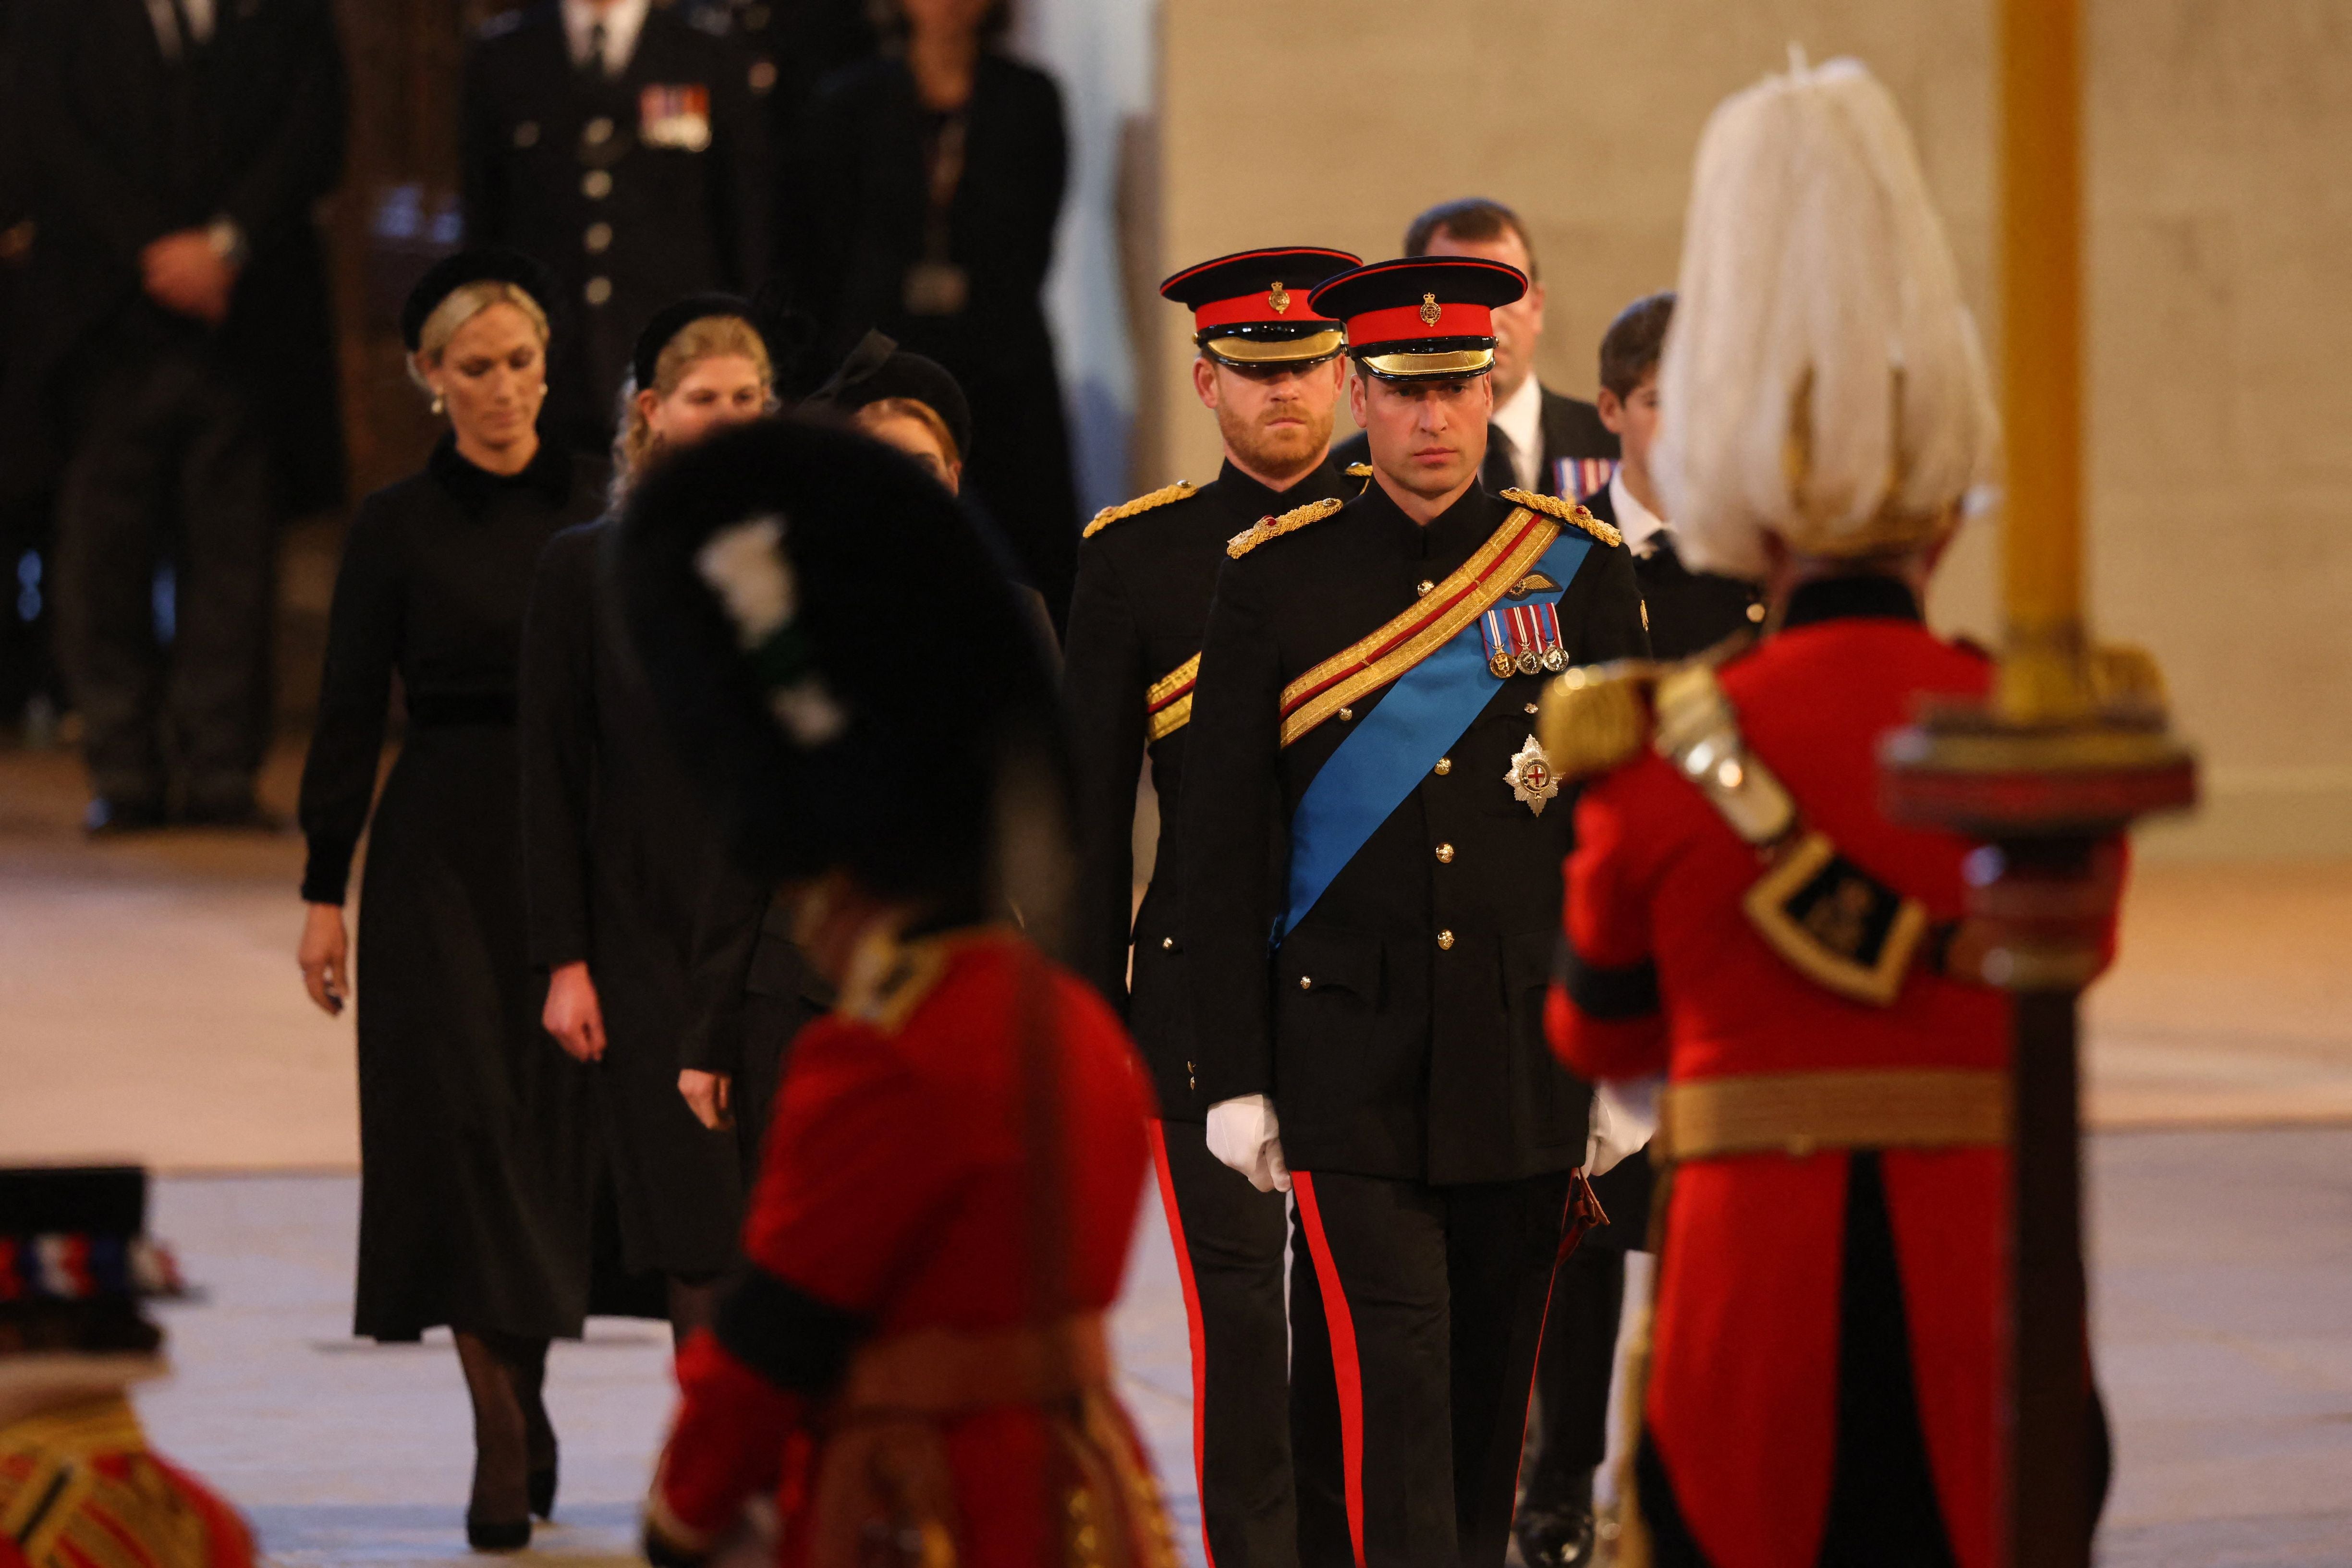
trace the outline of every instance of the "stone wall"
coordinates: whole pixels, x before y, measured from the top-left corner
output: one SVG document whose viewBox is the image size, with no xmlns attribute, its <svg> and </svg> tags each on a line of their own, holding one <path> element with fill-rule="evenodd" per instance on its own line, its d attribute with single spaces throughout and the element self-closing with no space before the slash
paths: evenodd
<svg viewBox="0 0 2352 1568">
<path fill-rule="evenodd" d="M 2102 635 L 2151 645 L 2170 676 L 2179 724 L 2206 750 L 2209 806 L 2196 822 L 2150 833 L 2151 852 L 2352 855 L 2352 0 L 2098 0 L 2090 6 L 2090 494 L 2095 622 Z M 1674 280 L 1691 157 L 1708 109 L 1803 46 L 1813 59 L 1853 53 L 1887 82 L 1910 119 L 1968 284 L 1993 341 L 1990 7 L 1919 0 L 1659 0 L 1636 7 L 1581 0 L 1162 0 L 1155 205 L 1141 231 L 1156 231 L 1161 269 L 1249 245 L 1316 242 L 1391 256 L 1411 214 L 1440 199 L 1486 193 L 1518 207 L 1532 227 L 1550 301 L 1541 371 L 1548 384 L 1590 397 L 1599 334 L 1620 304 Z M 1215 430 L 1179 382 L 1190 352 L 1182 312 L 1153 301 L 1161 329 L 1139 344 L 1146 420 L 1137 444 L 1139 486 L 1214 472 Z M 1939 581 L 1933 609 L 1939 624 L 1988 638 L 1997 632 L 1993 525 L 1960 544 Z"/>
</svg>

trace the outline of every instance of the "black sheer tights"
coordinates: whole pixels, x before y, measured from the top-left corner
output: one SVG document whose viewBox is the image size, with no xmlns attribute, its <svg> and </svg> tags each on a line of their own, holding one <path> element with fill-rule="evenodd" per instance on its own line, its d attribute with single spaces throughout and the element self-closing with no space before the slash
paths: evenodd
<svg viewBox="0 0 2352 1568">
<path fill-rule="evenodd" d="M 473 1409 L 477 1457 L 468 1511 L 470 1519 L 497 1522 L 520 1521 L 551 1508 L 558 1443 L 542 1398 L 549 1341 L 503 1333 L 458 1332 L 454 1336 Z"/>
</svg>

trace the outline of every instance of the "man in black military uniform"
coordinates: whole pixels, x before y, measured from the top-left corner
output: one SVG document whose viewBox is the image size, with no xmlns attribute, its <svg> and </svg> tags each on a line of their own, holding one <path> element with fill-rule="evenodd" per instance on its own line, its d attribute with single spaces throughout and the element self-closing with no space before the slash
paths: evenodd
<svg viewBox="0 0 2352 1568">
<path fill-rule="evenodd" d="M 752 89 L 751 68 L 721 11 L 701 10 L 688 16 L 648 0 L 564 0 L 495 18 L 481 30 L 467 61 L 462 94 L 463 206 L 468 243 L 505 245 L 534 256 L 564 279 L 577 332 L 553 354 L 544 427 L 554 439 L 597 451 L 611 441 L 616 398 L 635 338 L 656 308 L 688 294 L 720 288 L 750 295 L 768 277 L 774 198 L 769 137 Z"/>
<path fill-rule="evenodd" d="M 1572 816 L 1530 727 L 1544 673 L 1647 652 L 1630 559 L 1611 530 L 1568 502 L 1478 484 L 1491 406 L 1492 309 L 1521 298 L 1524 275 L 1484 258 L 1429 258 L 1375 263 L 1324 283 L 1309 305 L 1345 321 L 1357 370 L 1350 404 L 1368 434 L 1373 482 L 1357 500 L 1295 508 L 1233 541 L 1204 638 L 1180 823 L 1188 867 L 1181 936 L 1209 1147 L 1262 1187 L 1295 1179 L 1302 1225 L 1322 1289 L 1342 1416 L 1346 1503 L 1360 1563 L 1501 1563 L 1543 1303 L 1587 1137 L 1589 1092 L 1549 1058 L 1540 1019 Z"/>
<path fill-rule="evenodd" d="M 1545 388 L 1536 374 L 1536 359 L 1545 327 L 1545 292 L 1531 239 L 1513 209 L 1487 198 L 1466 198 L 1439 204 L 1422 213 L 1408 225 L 1402 248 L 1405 256 L 1470 256 L 1500 262 L 1529 276 L 1528 295 L 1493 313 L 1496 343 L 1491 380 L 1494 404 L 1481 481 L 1491 493 L 1513 486 L 1572 500 L 1587 500 L 1606 485 L 1619 457 L 1619 441 L 1591 403 Z M 1341 444 L 1336 458 L 1343 465 L 1360 465 L 1366 459 L 1366 438 L 1360 434 Z"/>
<path fill-rule="evenodd" d="M 1605 1457 L 1616 1330 L 1622 1308 L 1625 1252 L 1645 1247 L 1653 1171 L 1642 1146 L 1650 1116 L 1647 1108 L 1603 1087 L 1597 1122 L 1610 1129 L 1595 1154 L 1623 1156 L 1592 1178 L 1610 1221 L 1564 1262 L 1555 1281 L 1536 1383 L 1538 1419 L 1531 1423 L 1521 1506 L 1514 1529 L 1526 1568 L 1576 1568 L 1591 1560 L 1595 1544 L 1592 1491 L 1594 1473 Z M 1633 556 L 1654 656 L 1684 659 L 1762 622 L 1766 612 L 1759 587 L 1741 580 L 1689 570 L 1678 557 L 1649 465 L 1658 426 L 1657 369 L 1675 297 L 1669 291 L 1649 295 L 1624 307 L 1605 332 L 1600 350 L 1600 419 L 1622 443 L 1622 459 L 1609 481 L 1584 503 L 1596 517 L 1618 528 Z"/>
<path fill-rule="evenodd" d="M 1208 1555 L 1223 1568 L 1298 1563 L 1300 1553 L 1290 1427 L 1283 1270 L 1286 1204 L 1213 1158 L 1204 1143 L 1177 925 L 1180 851 L 1173 841 L 1180 781 L 1202 633 L 1227 543 L 1265 517 L 1355 492 L 1328 457 L 1335 412 L 1345 380 L 1341 325 L 1308 308 L 1310 288 L 1360 259 L 1339 250 L 1299 247 L 1246 251 L 1181 270 L 1162 283 L 1161 295 L 1193 310 L 1195 329 L 1194 390 L 1217 418 L 1226 460 L 1210 485 L 1174 484 L 1098 514 L 1084 531 L 1068 622 L 1064 684 L 1081 852 L 1076 967 L 1123 1009 L 1153 1070 L 1160 1112 L 1153 1140 L 1163 1200 L 1184 1272 L 1194 1352 L 1196 1460 Z M 1139 915 L 1133 913 L 1131 839 L 1139 764 L 1148 753 L 1161 814 L 1154 874 Z M 1298 1265 L 1307 1303 L 1314 1298 L 1302 1248 Z M 1336 1484 L 1336 1453 L 1321 1465 Z"/>
<path fill-rule="evenodd" d="M 26 137 L 36 220 L 23 277 L 25 339 L 12 344 L 0 415 L 1 492 L 18 488 L 17 461 L 55 440 L 64 455 L 56 566 L 58 648 L 83 724 L 94 832 L 155 826 L 166 818 L 220 826 L 258 822 L 253 783 L 267 741 L 275 554 L 278 519 L 341 503 L 345 477 L 326 267 L 313 208 L 341 178 L 345 141 L 345 71 L 328 0 L 25 0 L 15 17 L 17 87 L 10 120 Z M 173 588 L 159 615 L 158 569 L 169 563 Z"/>
</svg>

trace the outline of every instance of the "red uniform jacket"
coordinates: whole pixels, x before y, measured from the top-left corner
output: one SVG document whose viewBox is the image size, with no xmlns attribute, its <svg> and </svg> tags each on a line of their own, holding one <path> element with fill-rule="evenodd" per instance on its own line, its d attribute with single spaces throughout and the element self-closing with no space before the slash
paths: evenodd
<svg viewBox="0 0 2352 1568">
<path fill-rule="evenodd" d="M 1060 1123 L 1065 1132 L 1067 1311 L 1107 1310 L 1117 1297 L 1148 1164 L 1147 1123 L 1153 1112 L 1142 1068 L 1123 1029 L 1092 988 L 1043 961 L 1015 936 L 982 930 L 909 945 L 902 980 L 861 1010 L 856 998 L 800 1034 L 777 1101 L 746 1230 L 747 1278 L 714 1331 L 697 1334 L 678 1357 L 683 1399 L 660 1474 L 658 1503 L 694 1531 L 722 1533 L 748 1496 L 781 1473 L 785 1563 L 799 1562 L 807 1543 L 793 1528 L 811 1456 L 809 1424 L 860 1342 L 926 1327 L 977 1332 L 1014 1328 L 1027 1320 L 1034 1281 L 1026 1241 L 1033 1218 L 1024 1155 L 1020 1066 L 1024 1029 L 1050 1031 L 1061 1049 Z M 1053 1555 L 1046 1532 L 1045 1427 L 1029 1409 L 1007 1407 L 958 1418 L 943 1428 L 961 1528 L 962 1562 L 973 1568 L 1030 1568 Z M 1025 967 L 1037 989 L 1024 1000 L 1020 975 Z"/>
<path fill-rule="evenodd" d="M 113 1395 L 41 1414 L 0 1429 L 0 1568 L 252 1568 L 251 1538 L 237 1513 L 202 1484 L 149 1451 L 135 1416 L 124 1398 Z"/>
<path fill-rule="evenodd" d="M 1591 1080 L 1665 1072 L 1672 1082 L 1808 1070 L 2005 1067 L 2010 1056 L 2010 1007 L 2004 993 L 1914 969 L 1891 1008 L 1851 1003 L 1805 977 L 1768 946 L 1742 914 L 1741 896 L 1762 871 L 1756 854 L 1664 759 L 1647 750 L 1583 791 L 1566 892 L 1567 937 L 1582 964 L 1607 969 L 1654 962 L 1661 1012 L 1604 1020 L 1584 1014 L 1556 987 L 1548 1018 L 1555 1047 L 1571 1070 Z M 1847 1154 L 1834 1151 L 1800 1159 L 1766 1155 L 1690 1163 L 1676 1167 L 1660 1272 L 1644 1420 L 1694 1538 L 1718 1568 L 1811 1568 L 1822 1542 L 1832 1482 Z M 1751 748 L 1786 784 L 1808 821 L 1879 879 L 1922 901 L 1936 923 L 1960 916 L 1966 840 L 1892 824 L 1881 814 L 1875 742 L 1909 720 L 1921 694 L 1982 695 L 1991 666 L 1878 603 L 1869 612 L 1793 625 L 1718 672 Z M 1909 1327 L 1920 1426 L 1948 1535 L 1962 1568 L 1991 1568 L 1994 1548 L 1998 1339 L 2005 1296 L 2006 1152 L 1887 1150 L 1882 1174 Z"/>
</svg>

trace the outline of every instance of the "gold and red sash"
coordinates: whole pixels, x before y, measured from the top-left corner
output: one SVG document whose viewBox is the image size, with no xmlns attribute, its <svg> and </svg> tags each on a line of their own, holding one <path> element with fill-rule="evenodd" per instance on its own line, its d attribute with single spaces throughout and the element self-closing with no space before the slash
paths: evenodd
<svg viewBox="0 0 2352 1568">
<path fill-rule="evenodd" d="M 1315 665 L 1286 686 L 1281 698 L 1281 745 L 1289 746 L 1361 697 L 1397 680 L 1475 622 L 1530 570 L 1561 532 L 1561 525 L 1524 507 L 1517 507 L 1463 566 L 1435 585 L 1411 608 L 1359 642 Z"/>
<path fill-rule="evenodd" d="M 1189 723 L 1192 702 L 1192 693 L 1202 658 L 1197 653 L 1148 687 L 1146 695 L 1148 737 L 1150 742 L 1160 741 Z"/>
</svg>

